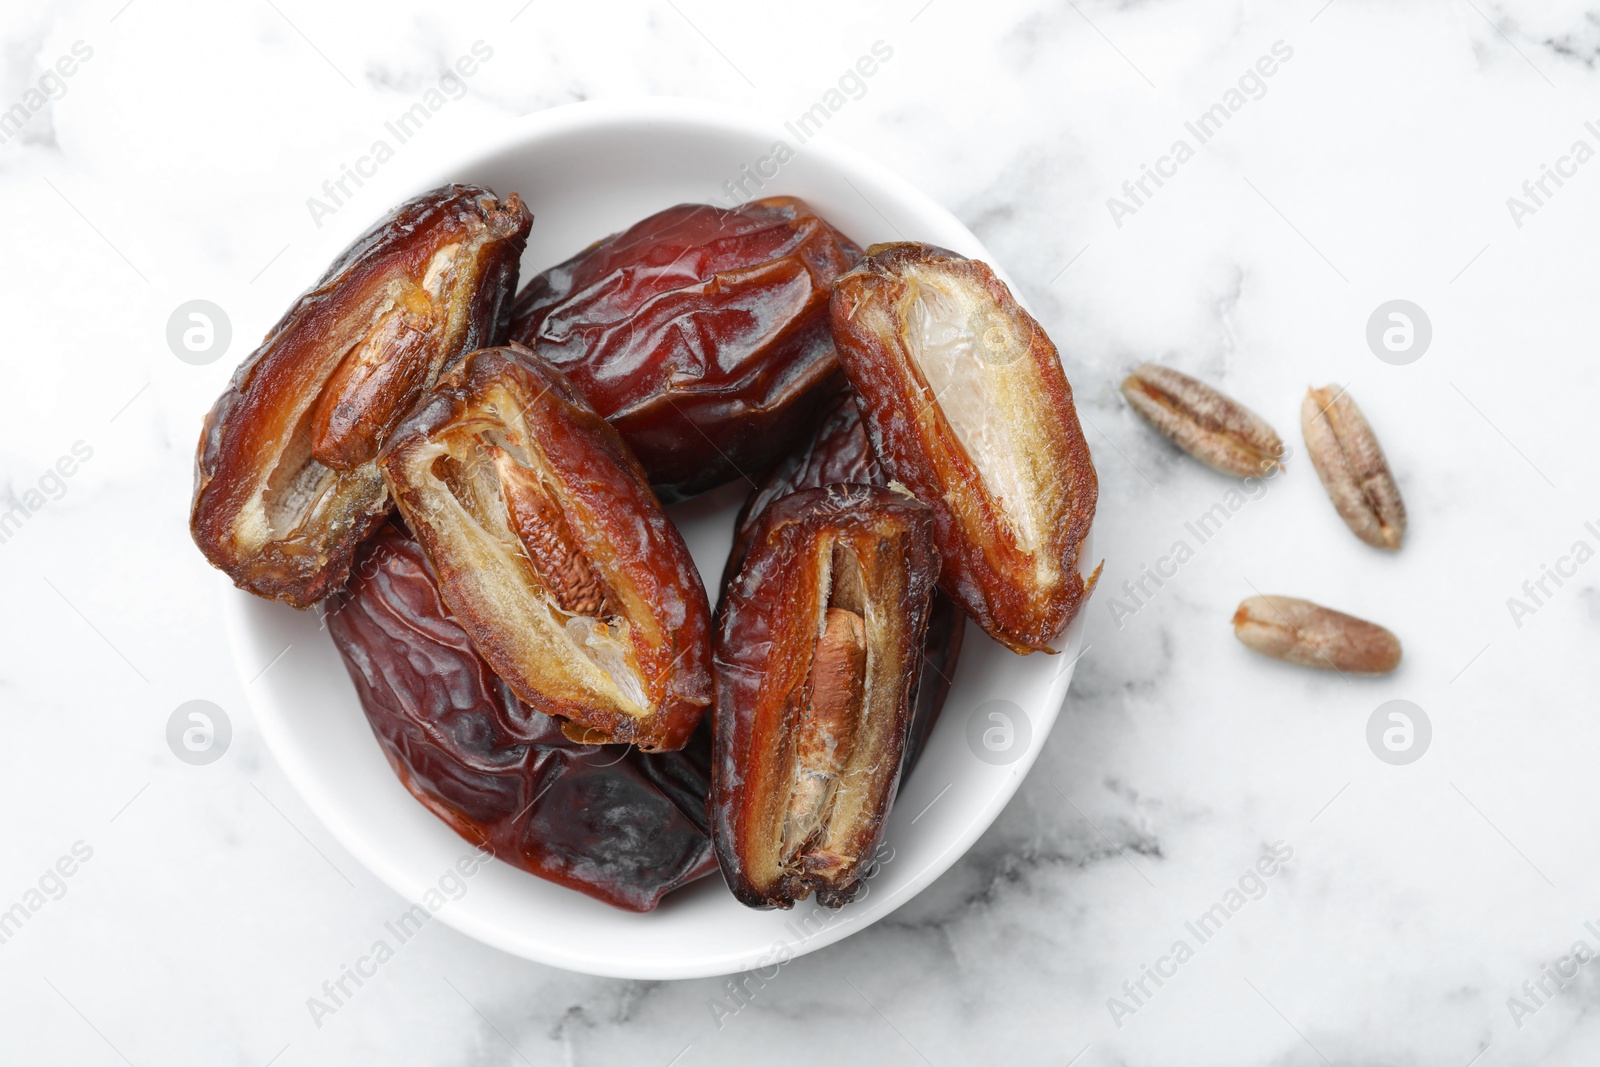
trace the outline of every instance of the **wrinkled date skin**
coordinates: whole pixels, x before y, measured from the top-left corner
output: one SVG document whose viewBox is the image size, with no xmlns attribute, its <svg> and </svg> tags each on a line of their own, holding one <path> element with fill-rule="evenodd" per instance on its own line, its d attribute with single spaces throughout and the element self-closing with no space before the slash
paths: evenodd
<svg viewBox="0 0 1600 1067">
<path fill-rule="evenodd" d="M 657 213 L 529 281 L 517 299 L 511 337 L 555 363 L 620 432 L 644 465 L 663 501 L 677 501 L 768 465 L 800 437 L 841 382 L 827 318 L 830 285 L 853 265 L 860 253 L 801 200 L 772 197 L 731 209 L 687 203 Z"/>
<path fill-rule="evenodd" d="M 855 897 L 866 876 L 895 794 L 912 717 L 912 695 L 939 565 L 929 509 L 903 494 L 879 487 L 835 485 L 791 493 L 766 508 L 721 609 L 715 655 L 717 683 L 712 794 L 713 837 L 725 879 L 738 899 L 750 907 L 789 907 L 815 893 L 819 904 L 837 908 Z"/>
<path fill-rule="evenodd" d="M 477 653 L 468 635 L 446 611 L 421 548 L 398 525 L 390 523 L 363 547 L 346 591 L 327 602 L 327 626 L 345 662 L 371 726 L 397 775 L 413 796 L 465 839 L 488 846 L 498 858 L 536 875 L 632 911 L 651 911 L 668 892 L 716 869 L 704 810 L 709 786 L 709 731 L 702 730 L 682 753 L 647 754 L 628 746 L 586 746 L 566 739 L 556 721 L 523 705 Z"/>
<path fill-rule="evenodd" d="M 432 562 L 445 601 L 496 673 L 532 708 L 563 720 L 568 738 L 585 743 L 632 743 L 648 750 L 676 750 L 687 743 L 711 701 L 710 618 L 706 595 L 688 550 L 648 485 L 645 474 L 614 428 L 600 418 L 564 376 L 527 349 L 515 345 L 470 353 L 453 368 L 396 434 L 380 462 L 393 498 Z"/>
<path fill-rule="evenodd" d="M 994 638 L 1018 653 L 1050 650 L 1084 603 L 1100 572 L 1082 578 L 1078 559 L 1094 515 L 1098 482 L 1056 349 L 1040 326 L 984 264 L 932 246 L 902 242 L 872 247 L 860 265 L 836 283 L 830 311 L 841 363 L 855 388 L 873 448 L 889 475 L 934 510 L 937 544 L 945 565 L 940 585 Z"/>
<path fill-rule="evenodd" d="M 343 584 L 358 545 L 389 511 L 389 496 L 374 460 L 389 435 L 450 362 L 472 348 L 496 343 L 505 330 L 532 216 L 514 194 L 502 202 L 484 188 L 452 184 L 404 203 L 347 249 L 314 288 L 300 297 L 258 349 L 242 364 L 206 419 L 198 450 L 190 531 L 206 558 L 249 592 L 305 609 Z"/>
<path fill-rule="evenodd" d="M 762 514 L 773 502 L 795 491 L 835 484 L 888 485 L 888 479 L 871 448 L 853 393 L 845 390 L 824 414 L 812 439 L 778 464 L 743 506 L 736 521 L 733 546 L 722 583 L 725 589 L 740 566 Z M 965 614 L 946 596 L 937 590 L 932 598 L 919 675 L 915 689 L 913 721 L 905 752 L 902 783 L 916 764 L 946 700 L 959 656 L 965 628 Z"/>
</svg>

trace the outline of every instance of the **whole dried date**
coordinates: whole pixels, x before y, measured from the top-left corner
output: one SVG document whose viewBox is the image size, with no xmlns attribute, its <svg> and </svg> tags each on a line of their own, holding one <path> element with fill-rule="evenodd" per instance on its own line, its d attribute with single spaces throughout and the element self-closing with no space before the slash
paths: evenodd
<svg viewBox="0 0 1600 1067">
<path fill-rule="evenodd" d="M 529 281 L 517 299 L 511 336 L 556 364 L 619 431 L 643 464 L 664 501 L 678 500 L 766 466 L 801 436 L 841 379 L 826 316 L 830 285 L 860 254 L 804 202 L 780 196 L 728 209 L 688 203 L 658 212 Z"/>
<path fill-rule="evenodd" d="M 702 584 L 682 538 L 668 519 L 624 442 L 563 376 L 528 350 L 516 345 L 470 353 L 455 366 L 396 433 L 379 463 L 396 502 L 433 563 L 445 601 L 492 667 L 527 705 L 565 721 L 567 737 L 588 743 L 631 742 L 649 750 L 679 749 L 688 741 L 711 699 L 709 610 Z"/>
<path fill-rule="evenodd" d="M 788 907 L 816 892 L 818 903 L 835 908 L 854 898 L 865 877 L 893 800 L 911 720 L 911 703 L 931 596 L 939 569 L 929 510 L 905 494 L 874 486 L 834 486 L 791 493 L 767 507 L 723 604 L 715 652 L 717 682 L 712 803 L 713 837 L 725 878 L 738 899 L 752 907 Z"/>
<path fill-rule="evenodd" d="M 704 807 L 709 789 L 709 730 L 702 730 L 684 751 L 649 755 L 629 746 L 588 746 L 565 739 L 556 721 L 523 705 L 477 653 L 467 634 L 447 612 L 420 546 L 398 526 L 390 523 L 363 547 L 346 591 L 328 602 L 327 622 L 375 734 L 402 783 L 425 806 L 465 839 L 487 845 L 501 860 L 629 911 L 649 911 L 669 892 L 716 869 Z"/>
<path fill-rule="evenodd" d="M 305 608 L 343 584 L 356 548 L 389 510 L 388 494 L 374 460 L 389 434 L 452 359 L 470 349 L 494 343 L 505 329 L 531 216 L 515 194 L 501 202 L 480 186 L 450 185 L 407 201 L 348 247 L 313 289 L 302 295 L 255 352 L 242 364 L 206 419 L 197 454 L 190 531 L 206 558 L 249 592 Z"/>
<path fill-rule="evenodd" d="M 929 245 L 902 243 L 873 246 L 862 263 L 836 283 L 830 310 L 840 361 L 856 390 L 874 450 L 890 475 L 935 511 L 937 544 L 945 565 L 940 586 L 991 635 L 1016 652 L 1048 651 L 1079 610 L 1100 574 L 1098 567 L 1086 582 L 1079 571 L 1081 549 L 1094 516 L 1098 481 L 1055 346 L 986 265 Z"/>
<path fill-rule="evenodd" d="M 887 486 L 889 480 L 872 450 L 852 391 L 843 391 L 824 414 L 810 442 L 781 461 L 745 503 L 735 523 L 734 542 L 722 583 L 725 589 L 739 568 L 764 511 L 775 501 L 798 490 L 836 484 Z M 934 592 L 930 606 L 928 625 L 922 648 L 922 660 L 915 689 L 913 721 L 905 752 L 902 782 L 914 767 L 941 712 L 959 657 L 966 621 L 959 607 L 939 590 Z"/>
</svg>

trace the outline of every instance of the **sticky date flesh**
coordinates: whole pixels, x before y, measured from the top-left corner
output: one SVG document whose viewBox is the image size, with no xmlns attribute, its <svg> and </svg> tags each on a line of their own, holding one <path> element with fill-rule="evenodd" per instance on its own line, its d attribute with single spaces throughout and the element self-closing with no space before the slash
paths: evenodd
<svg viewBox="0 0 1600 1067">
<path fill-rule="evenodd" d="M 812 894 L 827 907 L 839 907 L 858 894 L 893 801 L 912 718 L 912 696 L 939 563 L 928 509 L 903 494 L 875 486 L 836 486 L 792 492 L 765 509 L 722 605 L 715 655 L 717 684 L 712 795 L 713 835 L 724 877 L 739 900 L 752 907 L 788 907 Z"/>
<path fill-rule="evenodd" d="M 852 390 L 842 391 L 824 413 L 811 440 L 779 462 L 746 501 L 736 520 L 733 546 L 723 578 L 724 590 L 737 572 L 765 509 L 791 492 L 833 484 L 888 485 L 889 479 L 873 452 Z M 932 597 L 919 674 L 915 689 L 913 722 L 906 746 L 901 779 L 902 784 L 915 766 L 942 710 L 960 654 L 965 627 L 965 613 L 949 598 L 937 589 Z"/>
<path fill-rule="evenodd" d="M 663 500 L 682 499 L 768 465 L 804 434 L 820 407 L 841 382 L 827 315 L 830 286 L 860 254 L 801 200 L 770 197 L 729 210 L 702 204 L 681 204 L 651 216 L 529 281 L 517 299 L 511 337 L 554 362 L 619 431 L 643 463 Z"/>
<path fill-rule="evenodd" d="M 641 469 L 617 433 L 558 371 L 524 348 L 514 345 L 470 353 L 456 365 L 398 430 L 380 463 L 393 498 L 432 562 L 445 601 L 494 670 L 528 706 L 564 721 L 568 737 L 587 743 L 629 742 L 651 751 L 685 746 L 711 700 L 709 608 L 701 581 L 680 535 L 662 510 Z"/>
<path fill-rule="evenodd" d="M 207 417 L 197 452 L 191 531 L 206 558 L 248 591 L 304 609 L 343 584 L 357 547 L 389 511 L 388 493 L 374 460 L 391 432 L 448 364 L 469 349 L 495 343 L 508 326 L 510 304 L 532 217 L 515 194 L 500 202 L 485 188 L 452 184 L 404 203 L 345 250 L 314 288 L 303 294 L 236 374 Z"/>
<path fill-rule="evenodd" d="M 418 800 L 466 840 L 489 847 L 497 857 L 524 870 L 624 909 L 647 912 L 672 890 L 716 869 L 704 808 L 709 786 L 709 730 L 702 730 L 682 752 L 650 754 L 623 745 L 587 746 L 566 739 L 556 721 L 524 705 L 478 654 L 469 637 L 445 609 L 421 547 L 397 525 L 387 525 L 363 547 L 347 589 L 328 603 L 327 624 L 353 681 L 370 724 L 397 776 Z"/>
<path fill-rule="evenodd" d="M 931 246 L 905 243 L 874 246 L 860 265 L 837 281 L 830 313 L 840 361 L 857 393 L 873 448 L 887 473 L 935 511 L 936 542 L 945 564 L 940 587 L 994 638 L 1017 652 L 1048 651 L 1081 608 L 1100 572 L 1082 578 L 1079 557 L 1095 512 L 1097 479 L 1056 348 L 1041 328 L 986 265 Z"/>
</svg>

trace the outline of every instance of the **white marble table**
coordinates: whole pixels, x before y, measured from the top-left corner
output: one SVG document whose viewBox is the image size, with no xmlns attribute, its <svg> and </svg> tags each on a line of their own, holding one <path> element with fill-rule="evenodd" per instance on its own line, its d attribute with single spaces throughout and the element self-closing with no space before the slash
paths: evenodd
<svg viewBox="0 0 1600 1067">
<path fill-rule="evenodd" d="M 7 813 L 0 881 L 0 1060 L 32 1064 L 691 1064 L 819 1061 L 1116 1065 L 1588 1064 L 1600 1054 L 1600 971 L 1579 962 L 1600 951 L 1600 779 L 1592 771 L 1600 666 L 1600 480 L 1595 476 L 1594 239 L 1600 224 L 1600 20 L 1576 3 L 1166 2 L 818 2 L 805 18 L 717 0 L 575 5 L 516 0 L 430 5 L 73 0 L 8 4 L 0 17 L 0 190 L 5 204 L 3 421 L 0 425 L 0 628 L 0 804 Z M 1018 280 L 1063 350 L 1102 477 L 1099 542 L 1107 561 L 1072 695 L 1039 763 L 999 822 L 951 872 L 893 917 L 732 1000 L 725 982 L 644 983 L 586 978 L 521 962 L 433 923 L 319 1027 L 306 1005 L 402 903 L 327 836 L 261 745 L 219 627 L 218 583 L 187 540 L 185 521 L 197 420 L 254 339 L 318 270 L 310 199 L 373 216 L 388 205 L 342 176 L 359 165 L 393 178 L 515 116 L 568 101 L 652 93 L 715 98 L 790 117 L 836 101 L 825 130 L 899 169 L 966 220 Z M 1227 507 L 1230 483 L 1174 452 L 1126 411 L 1115 386 L 1128 367 L 1156 358 L 1216 382 L 1274 422 L 1297 447 L 1298 401 L 1309 384 L 1349 386 L 1385 442 L 1413 516 L 1404 552 L 1380 557 L 1342 529 L 1302 454 L 1259 495 Z M 1310 674 L 1254 657 L 1230 635 L 1232 606 L 1256 589 L 1302 595 L 1387 622 L 1406 642 L 1402 670 L 1378 681 Z M 192 367 L 167 348 L 167 317 L 191 298 L 216 302 L 237 331 L 226 359 Z M 174 708 L 198 698 L 224 708 L 233 730 L 224 758 L 200 767 L 176 760 L 163 733 Z M 1364 338 L 1370 314 L 1393 298 L 1424 308 L 1433 340 L 1414 363 L 1381 362 Z M 1433 738 L 1417 762 L 1390 766 L 1367 746 L 1368 718 L 1392 698 L 1424 709 Z M 430 116 L 383 164 L 359 160 L 417 102 Z M 839 79 L 879 43 L 891 53 L 869 80 Z M 1201 542 L 1187 526 L 1220 502 L 1229 515 Z M 471 77 L 440 77 L 482 41 Z M 1275 847 L 1271 878 L 1248 874 Z"/>
</svg>

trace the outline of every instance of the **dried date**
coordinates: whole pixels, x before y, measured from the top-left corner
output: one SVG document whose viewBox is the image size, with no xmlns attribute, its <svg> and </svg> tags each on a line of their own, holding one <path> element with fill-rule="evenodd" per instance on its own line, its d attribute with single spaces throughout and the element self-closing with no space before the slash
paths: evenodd
<svg viewBox="0 0 1600 1067">
<path fill-rule="evenodd" d="M 940 586 L 992 636 L 1017 652 L 1048 651 L 1077 613 L 1098 578 L 1099 568 L 1085 580 L 1079 572 L 1080 553 L 1094 516 L 1098 482 L 1056 348 L 1039 325 L 986 265 L 928 245 L 902 243 L 870 247 L 865 260 L 835 284 L 830 314 L 841 363 L 854 386 L 873 448 L 889 475 L 934 510 L 937 547 L 945 563 Z"/>
<path fill-rule="evenodd" d="M 830 287 L 860 253 L 802 201 L 787 197 L 759 200 L 731 209 L 688 203 L 659 212 L 530 280 L 517 299 L 511 337 L 555 363 L 618 430 L 645 466 L 661 498 L 670 503 L 766 466 L 802 435 L 841 380 L 826 317 Z"/>
<path fill-rule="evenodd" d="M 688 741 L 711 699 L 709 610 L 703 586 L 686 547 L 615 429 L 599 417 L 563 375 L 525 348 L 514 346 L 471 352 L 439 381 L 430 395 L 396 432 L 380 463 L 393 497 L 433 564 L 445 601 L 491 666 L 528 706 L 563 720 L 568 737 L 589 743 L 630 742 L 649 750 L 679 749 Z"/>
<path fill-rule="evenodd" d="M 872 450 L 852 391 L 843 391 L 823 415 L 810 441 L 781 461 L 746 501 L 736 520 L 733 546 L 722 582 L 725 589 L 736 573 L 763 513 L 773 503 L 792 492 L 834 484 L 887 486 L 889 479 Z M 914 700 L 913 722 L 906 746 L 901 782 L 914 767 L 941 712 L 958 660 L 965 628 L 965 615 L 953 601 L 937 590 L 933 593 Z"/>
<path fill-rule="evenodd" d="M 632 911 L 651 911 L 665 894 L 716 869 L 705 809 L 709 788 L 709 730 L 701 730 L 684 751 L 649 755 L 627 745 L 588 746 L 566 739 L 557 722 L 523 704 L 478 654 L 468 635 L 446 610 L 421 547 L 397 524 L 389 524 L 363 546 L 347 589 L 329 603 L 327 622 L 375 735 L 404 786 L 425 806 L 466 840 L 487 845 L 498 858 L 536 875 Z"/>
<path fill-rule="evenodd" d="M 508 326 L 511 297 L 532 217 L 515 194 L 501 202 L 483 188 L 452 184 L 404 203 L 345 250 L 315 287 L 300 297 L 258 349 L 243 363 L 207 417 L 198 449 L 190 531 L 207 559 L 248 591 L 304 609 L 343 584 L 356 548 L 389 510 L 388 494 L 374 460 L 390 433 L 447 365 L 468 349 L 494 343 Z"/>
<path fill-rule="evenodd" d="M 879 841 L 896 789 L 912 715 L 912 694 L 939 565 L 930 510 L 904 494 L 876 486 L 835 486 L 791 492 L 765 510 L 722 606 L 715 652 L 717 687 L 714 738 L 712 810 L 713 836 L 725 878 L 738 899 L 752 907 L 788 907 L 814 893 L 823 906 L 838 907 L 856 896 Z"/>
</svg>

